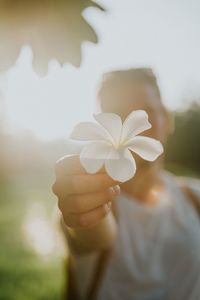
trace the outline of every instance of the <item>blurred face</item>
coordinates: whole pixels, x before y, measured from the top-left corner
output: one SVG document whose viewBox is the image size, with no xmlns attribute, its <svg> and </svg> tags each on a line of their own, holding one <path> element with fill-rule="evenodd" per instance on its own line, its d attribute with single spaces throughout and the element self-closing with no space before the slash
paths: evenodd
<svg viewBox="0 0 200 300">
<path fill-rule="evenodd" d="M 161 141 L 165 141 L 167 134 L 166 126 L 167 120 L 167 113 L 160 100 L 158 95 L 153 87 L 147 84 L 133 84 L 129 84 L 114 88 L 108 91 L 104 94 L 103 99 L 100 99 L 103 112 L 110 112 L 117 113 L 124 120 L 131 111 L 136 110 L 145 110 L 149 116 L 149 120 L 152 125 L 152 128 L 141 134 L 151 137 L 161 140 Z"/>
<path fill-rule="evenodd" d="M 162 142 L 166 140 L 168 133 L 168 122 L 167 113 L 158 95 L 156 90 L 151 86 L 147 84 L 129 84 L 121 86 L 105 91 L 107 92 L 103 95 L 103 99 L 100 99 L 102 110 L 104 112 L 112 112 L 118 114 L 124 120 L 131 111 L 136 110 L 145 110 L 148 114 L 150 123 L 152 124 L 152 128 L 148 130 L 141 134 L 147 136 L 158 139 Z M 143 160 L 139 157 L 134 155 L 138 165 L 149 166 L 149 163 Z"/>
</svg>

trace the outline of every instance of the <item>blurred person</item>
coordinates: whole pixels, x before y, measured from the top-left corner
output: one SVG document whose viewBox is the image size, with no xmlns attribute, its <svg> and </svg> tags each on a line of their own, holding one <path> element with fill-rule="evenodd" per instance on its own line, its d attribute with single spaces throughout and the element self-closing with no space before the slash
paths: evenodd
<svg viewBox="0 0 200 300">
<path fill-rule="evenodd" d="M 135 177 L 124 183 L 115 182 L 103 171 L 96 174 L 86 174 L 79 161 L 79 156 L 65 156 L 56 163 L 56 181 L 53 186 L 53 191 L 58 197 L 58 205 L 61 212 L 61 222 L 69 247 L 69 264 L 68 299 L 129 300 L 162 300 L 166 299 L 175 300 L 195 300 L 200 299 L 200 230 L 198 204 L 200 197 L 200 191 L 199 182 L 192 179 L 182 180 L 163 170 L 163 156 L 153 162 L 147 162 L 136 156 L 137 170 Z M 163 104 L 156 78 L 151 69 L 147 68 L 139 68 L 135 69 L 123 70 L 106 73 L 103 77 L 98 93 L 97 101 L 101 111 L 119 114 L 123 120 L 133 110 L 143 109 L 148 113 L 152 128 L 146 131 L 146 135 L 158 139 L 164 144 L 169 134 L 173 133 L 173 118 Z"/>
</svg>

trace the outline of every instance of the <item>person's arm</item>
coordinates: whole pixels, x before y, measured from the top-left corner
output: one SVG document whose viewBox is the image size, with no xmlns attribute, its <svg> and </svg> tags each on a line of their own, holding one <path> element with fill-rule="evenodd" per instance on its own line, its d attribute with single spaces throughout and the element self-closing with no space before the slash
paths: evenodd
<svg viewBox="0 0 200 300">
<path fill-rule="evenodd" d="M 114 217 L 112 213 L 110 213 L 106 216 L 95 225 L 89 228 L 75 229 L 68 227 L 64 222 L 63 218 L 61 216 L 61 221 L 63 229 L 67 239 L 70 250 L 76 253 L 83 253 L 96 251 L 100 251 L 110 247 L 115 239 L 117 232 L 116 222 Z"/>
<path fill-rule="evenodd" d="M 100 173 L 92 175 L 85 172 L 80 164 L 78 156 L 67 156 L 60 160 L 59 161 L 56 166 L 56 181 L 53 186 L 53 190 L 58 198 L 58 206 L 62 214 L 61 222 L 68 241 L 68 245 L 72 251 L 78 253 L 95 251 L 99 251 L 108 248 L 114 241 L 117 231 L 116 222 L 112 212 L 112 201 L 119 193 L 120 189 L 116 182 L 109 177 L 106 173 Z"/>
</svg>

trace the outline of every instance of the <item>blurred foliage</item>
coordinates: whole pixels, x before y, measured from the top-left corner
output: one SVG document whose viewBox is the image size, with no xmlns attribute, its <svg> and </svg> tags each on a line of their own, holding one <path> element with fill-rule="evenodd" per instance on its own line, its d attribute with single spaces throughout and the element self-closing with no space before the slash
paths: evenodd
<svg viewBox="0 0 200 300">
<path fill-rule="evenodd" d="M 0 185 L 0 300 L 57 300 L 62 299 L 62 295 L 64 290 L 64 272 L 63 259 L 56 253 L 49 254 L 48 256 L 40 255 L 34 251 L 34 249 L 27 244 L 24 233 L 24 226 L 28 220 L 27 216 L 31 211 L 32 205 L 37 202 L 44 206 L 47 218 L 51 221 L 52 209 L 55 204 L 55 200 L 50 191 L 50 186 L 53 178 L 39 176 L 39 175 L 27 178 L 19 174 L 15 179 L 9 180 Z"/>
<path fill-rule="evenodd" d="M 52 214 L 56 204 L 56 200 L 51 191 L 51 186 L 54 180 L 53 169 L 54 163 L 60 156 L 65 154 L 65 143 L 62 141 L 46 142 L 42 142 L 30 132 L 26 132 L 19 135 L 11 135 L 6 132 L 5 119 L 1 113 L 0 124 L 0 300 L 57 300 L 62 299 L 65 278 L 64 273 L 63 256 L 55 251 L 47 255 L 41 255 L 36 252 L 32 246 L 27 243 L 24 229 L 26 222 L 29 222 L 29 216 L 32 212 L 33 206 L 38 204 L 45 212 L 45 219 L 52 223 L 52 228 L 54 228 L 54 222 Z M 38 216 L 36 210 L 36 221 Z M 36 231 L 38 225 L 36 224 Z"/>
<path fill-rule="evenodd" d="M 31 45 L 33 52 L 33 66 L 38 73 L 45 74 L 48 70 L 48 62 L 52 59 L 57 59 L 60 64 L 69 62 L 78 67 L 81 62 L 81 48 L 82 42 L 87 41 L 97 43 L 98 39 L 94 30 L 83 17 L 83 12 L 86 8 L 91 7 L 97 8 L 103 10 L 101 6 L 90 0 L 14 0 L 0 0 L 0 71 L 5 71 L 14 64 L 19 54 L 21 47 L 25 44 Z"/>
<path fill-rule="evenodd" d="M 174 166 L 178 173 L 184 173 L 184 170 L 189 170 L 189 174 L 190 173 L 200 174 L 200 101 L 195 101 L 190 104 L 188 108 L 183 111 L 176 112 L 175 117 L 175 130 L 173 135 L 169 137 L 168 141 L 165 148 L 165 154 L 166 164 L 170 170 Z"/>
</svg>

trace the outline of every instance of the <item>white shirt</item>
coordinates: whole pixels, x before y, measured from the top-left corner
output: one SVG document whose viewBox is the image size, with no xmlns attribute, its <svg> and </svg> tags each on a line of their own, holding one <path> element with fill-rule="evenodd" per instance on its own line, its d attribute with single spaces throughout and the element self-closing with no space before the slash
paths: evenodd
<svg viewBox="0 0 200 300">
<path fill-rule="evenodd" d="M 143 204 L 124 194 L 120 195 L 116 201 L 118 214 L 118 235 L 113 247 L 112 253 L 106 268 L 102 282 L 98 294 L 98 300 L 200 300 L 200 219 L 195 209 L 178 186 L 173 176 L 164 172 L 163 177 L 165 182 L 166 188 L 162 194 L 158 204 L 151 207 Z M 79 285 L 84 285 L 84 274 L 91 270 L 95 260 L 89 256 L 84 258 L 84 263 L 79 260 L 81 266 L 78 270 L 80 280 Z M 200 188 L 199 181 L 194 181 L 190 180 L 189 183 L 193 190 L 200 196 Z"/>
</svg>

